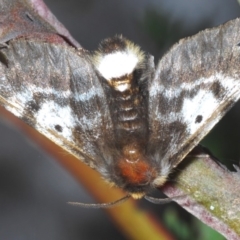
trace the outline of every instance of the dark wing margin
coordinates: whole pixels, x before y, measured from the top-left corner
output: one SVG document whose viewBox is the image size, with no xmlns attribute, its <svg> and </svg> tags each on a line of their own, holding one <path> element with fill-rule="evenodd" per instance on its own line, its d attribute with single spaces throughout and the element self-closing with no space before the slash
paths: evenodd
<svg viewBox="0 0 240 240">
<path fill-rule="evenodd" d="M 160 61 L 156 71 L 155 76 L 149 87 L 149 107 L 150 135 L 149 148 L 153 153 L 154 158 L 159 160 L 161 165 L 175 166 L 188 154 L 222 117 L 240 97 L 240 19 L 236 19 L 216 28 L 205 30 L 192 37 L 187 38 L 182 40 L 173 47 Z"/>
<path fill-rule="evenodd" d="M 104 160 L 101 153 L 106 141 L 111 141 L 111 120 L 109 116 L 106 99 L 102 89 L 101 85 L 89 60 L 86 53 L 67 46 L 34 41 L 19 40 L 10 41 L 8 47 L 0 49 L 0 104 L 15 115 L 20 118 L 66 150 L 78 157 L 87 164 L 95 168 L 100 167 Z"/>
</svg>

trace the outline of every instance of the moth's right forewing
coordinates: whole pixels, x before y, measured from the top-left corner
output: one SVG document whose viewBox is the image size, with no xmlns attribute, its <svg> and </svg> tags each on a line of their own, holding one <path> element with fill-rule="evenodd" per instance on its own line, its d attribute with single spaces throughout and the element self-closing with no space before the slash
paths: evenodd
<svg viewBox="0 0 240 240">
<path fill-rule="evenodd" d="M 0 62 L 0 101 L 1 105 L 62 147 L 75 155 L 92 167 L 96 167 L 95 161 L 98 161 L 98 166 L 100 169 L 104 158 L 101 153 L 106 146 L 106 142 L 111 141 L 111 121 L 108 110 L 106 97 L 93 67 L 86 54 L 71 47 L 37 41 L 14 40 L 10 42 L 8 48 L 1 48 L 1 54 L 7 61 L 7 65 L 4 60 Z"/>
</svg>

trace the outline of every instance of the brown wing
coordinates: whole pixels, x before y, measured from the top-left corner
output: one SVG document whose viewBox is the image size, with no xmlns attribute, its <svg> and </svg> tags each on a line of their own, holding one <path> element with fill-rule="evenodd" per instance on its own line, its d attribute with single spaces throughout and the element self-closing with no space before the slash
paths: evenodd
<svg viewBox="0 0 240 240">
<path fill-rule="evenodd" d="M 160 166 L 167 171 L 178 164 L 188 153 L 211 129 L 240 97 L 240 49 L 239 45 L 240 41 L 240 19 L 236 19 L 216 28 L 205 30 L 192 37 L 184 39 L 175 45 L 160 61 L 153 80 L 150 84 L 149 91 L 149 117 L 151 133 L 149 145 L 149 149 Z"/>
<path fill-rule="evenodd" d="M 107 143 L 112 142 L 111 121 L 107 103 L 105 95 L 93 68 L 85 53 L 80 52 L 70 47 L 42 42 L 21 40 L 14 40 L 9 43 L 8 47 L 1 49 L 0 54 L 0 95 L 0 104 L 15 115 L 22 119 L 50 139 L 71 153 L 75 155 L 90 166 L 101 170 L 106 158 L 102 153 L 108 152 Z"/>
</svg>

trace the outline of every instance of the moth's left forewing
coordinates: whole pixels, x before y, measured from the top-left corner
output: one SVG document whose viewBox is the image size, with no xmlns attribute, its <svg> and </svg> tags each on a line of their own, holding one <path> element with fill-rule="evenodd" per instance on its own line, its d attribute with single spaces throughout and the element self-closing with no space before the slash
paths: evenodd
<svg viewBox="0 0 240 240">
<path fill-rule="evenodd" d="M 160 61 L 153 80 L 150 84 L 149 91 L 150 144 L 149 148 L 153 153 L 153 157 L 159 160 L 161 166 L 167 171 L 178 164 L 188 153 L 201 140 L 240 97 L 240 47 L 238 46 L 240 42 L 240 20 L 236 19 L 225 24 L 219 27 L 203 31 L 192 37 L 184 39 L 175 45 Z"/>
</svg>

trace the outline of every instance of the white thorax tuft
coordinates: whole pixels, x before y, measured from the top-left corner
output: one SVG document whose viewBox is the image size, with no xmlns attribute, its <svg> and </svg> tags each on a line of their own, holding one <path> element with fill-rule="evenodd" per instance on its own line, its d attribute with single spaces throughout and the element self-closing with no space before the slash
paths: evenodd
<svg viewBox="0 0 240 240">
<path fill-rule="evenodd" d="M 139 66 L 143 63 L 144 59 L 144 54 L 140 49 L 139 47 L 135 45 L 131 42 L 127 40 L 122 38 L 121 40 L 125 42 L 125 47 L 121 49 L 121 48 L 114 49 L 112 50 L 114 51 L 105 53 L 99 50 L 94 58 L 94 62 L 97 69 L 102 76 L 107 80 L 124 77 L 124 76 L 129 75 Z"/>
</svg>

